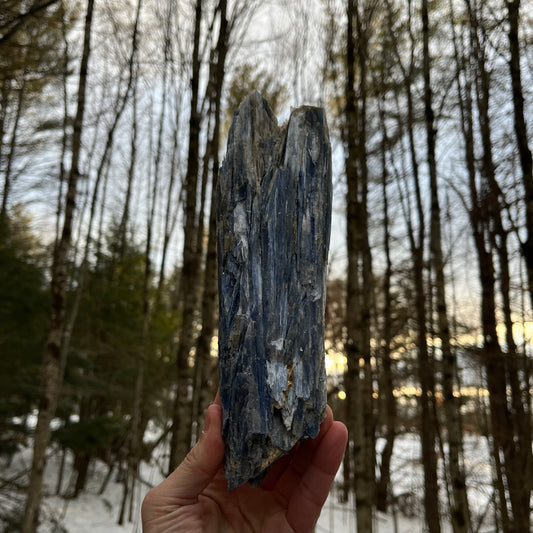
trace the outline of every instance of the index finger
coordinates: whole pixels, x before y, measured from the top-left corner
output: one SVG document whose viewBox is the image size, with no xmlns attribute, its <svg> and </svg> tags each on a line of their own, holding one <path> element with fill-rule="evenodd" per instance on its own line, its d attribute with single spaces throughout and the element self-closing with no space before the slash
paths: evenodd
<svg viewBox="0 0 533 533">
<path fill-rule="evenodd" d="M 312 461 L 304 472 L 298 485 L 296 486 L 287 511 L 287 518 L 290 525 L 297 531 L 307 531 L 312 529 L 319 517 L 323 505 L 328 495 L 330 487 L 333 482 L 343 457 L 348 438 L 347 427 L 341 422 L 336 421 L 332 423 L 315 450 Z"/>
</svg>

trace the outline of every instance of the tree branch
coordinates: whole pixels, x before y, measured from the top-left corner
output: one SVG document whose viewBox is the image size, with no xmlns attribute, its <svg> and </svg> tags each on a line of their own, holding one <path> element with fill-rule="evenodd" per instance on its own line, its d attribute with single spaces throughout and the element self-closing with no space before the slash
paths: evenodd
<svg viewBox="0 0 533 533">
<path fill-rule="evenodd" d="M 8 28 L 4 34 L 0 36 L 0 46 L 10 38 L 22 25 L 28 18 L 35 15 L 41 11 L 58 2 L 58 0 L 47 0 L 42 4 L 38 4 L 34 5 L 26 12 L 20 14 L 9 21 L 5 24 L 0 27 L 0 32 L 6 28 Z"/>
</svg>

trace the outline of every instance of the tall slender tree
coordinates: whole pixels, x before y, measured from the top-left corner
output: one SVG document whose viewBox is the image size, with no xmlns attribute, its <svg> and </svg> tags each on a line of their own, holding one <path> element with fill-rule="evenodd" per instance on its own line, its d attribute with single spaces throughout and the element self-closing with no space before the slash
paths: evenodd
<svg viewBox="0 0 533 533">
<path fill-rule="evenodd" d="M 531 150 L 528 143 L 528 137 L 521 69 L 521 54 L 519 36 L 520 10 L 521 0 L 508 0 L 506 4 L 508 17 L 508 35 L 510 54 L 509 66 L 512 85 L 512 96 L 514 115 L 514 127 L 518 152 L 522 174 L 522 182 L 524 193 L 525 213 L 527 233 L 526 241 L 522 246 L 523 253 L 526 263 L 531 304 L 533 307 L 533 162 Z"/>
<path fill-rule="evenodd" d="M 0 225 L 4 224 L 7 217 L 7 211 L 8 201 L 12 185 L 13 175 L 12 176 L 13 165 L 15 158 L 15 154 L 17 147 L 17 137 L 19 133 L 19 127 L 20 121 L 23 111 L 26 83 L 26 73 L 22 73 L 20 84 L 18 88 L 18 94 L 16 104 L 15 116 L 13 122 L 6 167 L 4 173 L 4 183 L 2 201 L 0 209 Z"/>
<path fill-rule="evenodd" d="M 189 357 L 194 341 L 194 317 L 197 305 L 197 294 L 199 262 L 197 240 L 203 237 L 198 235 L 197 192 L 199 165 L 199 150 L 201 121 L 202 117 L 199 107 L 199 92 L 201 57 L 200 41 L 203 12 L 202 0 L 196 0 L 195 7 L 194 32 L 192 58 L 192 70 L 190 87 L 191 93 L 189 127 L 189 140 L 185 186 L 185 214 L 182 274 L 180 283 L 183 305 L 183 315 L 176 357 L 177 371 L 177 389 L 173 412 L 173 422 L 169 468 L 169 472 L 173 471 L 186 455 L 190 447 L 191 424 L 189 394 L 190 377 Z"/>
<path fill-rule="evenodd" d="M 379 466 L 379 478 L 376 483 L 376 506 L 379 511 L 386 512 L 392 499 L 392 489 L 390 485 L 391 475 L 391 462 L 397 430 L 397 406 L 394 391 L 393 361 L 391 356 L 393 335 L 392 300 L 392 281 L 393 269 L 391 253 L 391 237 L 390 233 L 391 223 L 388 186 L 389 178 L 389 171 L 387 163 L 387 154 L 389 150 L 389 140 L 384 109 L 385 91 L 378 96 L 378 112 L 380 120 L 381 136 L 380 156 L 381 170 L 381 184 L 383 199 L 383 240 L 385 259 L 385 269 L 383 281 L 382 337 L 380 351 L 381 372 L 380 389 L 384 398 L 385 444 L 381 453 L 381 458 Z M 385 87 L 385 63 L 381 67 L 379 86 Z M 387 54 L 383 53 L 384 59 Z"/>
<path fill-rule="evenodd" d="M 207 249 L 205 262 L 203 292 L 201 310 L 202 328 L 197 340 L 195 367 L 195 384 L 193 403 L 193 421 L 196 421 L 207 406 L 212 389 L 209 385 L 211 370 L 210 366 L 211 342 L 215 330 L 217 286 L 216 233 L 216 186 L 219 168 L 220 130 L 222 107 L 221 102 L 227 52 L 230 34 L 227 16 L 227 0 L 221 0 L 218 6 L 220 21 L 220 28 L 214 56 L 210 68 L 210 79 L 211 87 L 208 91 L 208 96 L 212 102 L 212 106 L 214 117 L 214 125 L 209 149 L 211 157 L 211 167 L 212 177 Z"/>
<path fill-rule="evenodd" d="M 373 392 L 373 372 L 371 362 L 370 334 L 373 299 L 372 265 L 368 233 L 368 212 L 367 208 L 368 176 L 366 138 L 367 104 L 367 80 L 368 34 L 375 5 L 372 1 L 363 3 L 363 7 L 351 0 L 347 3 L 347 65 L 345 95 L 345 118 L 347 199 L 347 232 L 348 268 L 346 317 L 347 335 L 346 349 L 348 360 L 348 369 L 346 377 L 349 403 L 349 426 L 354 446 L 354 479 L 357 513 L 357 526 L 359 531 L 372 531 L 375 500 L 375 432 Z M 356 72 L 358 76 L 358 94 L 356 99 Z"/>
<path fill-rule="evenodd" d="M 527 233 L 526 241 L 522 245 L 522 250 L 526 265 L 531 306 L 533 306 L 533 161 L 528 136 L 521 69 L 521 53 L 519 36 L 521 0 L 511 0 L 506 3 L 508 19 L 508 36 L 510 53 L 509 66 L 512 85 L 512 95 L 514 115 L 514 127 L 519 158 L 522 175 L 522 184 L 524 192 L 525 218 Z M 517 350 L 514 342 L 508 293 L 510 284 L 509 275 L 504 256 L 502 260 L 502 282 L 506 283 L 502 290 L 505 307 L 505 314 L 507 337 L 507 342 L 510 352 L 509 360 L 513 394 L 513 409 L 519 419 L 519 437 L 521 441 L 521 448 L 525 454 L 523 468 L 525 479 L 529 481 L 529 485 L 525 487 L 525 491 L 531 494 L 533 490 L 533 457 L 530 444 L 532 438 L 531 395 L 527 378 L 522 388 L 517 377 L 519 372 L 520 365 L 517 360 Z M 506 240 L 501 245 L 502 252 L 506 252 Z"/>
<path fill-rule="evenodd" d="M 100 203 L 102 212 L 104 207 L 104 198 L 99 202 L 99 192 L 102 181 L 107 182 L 107 176 L 109 172 L 111 155 L 115 141 L 115 137 L 119 123 L 133 92 L 136 81 L 136 70 L 138 47 L 140 9 L 142 0 L 138 0 L 132 32 L 130 54 L 126 65 L 127 75 L 126 88 L 121 92 L 119 87 L 113 109 L 114 113 L 107 134 L 103 152 L 98 165 L 92 193 L 83 254 L 79 271 L 74 301 L 68 315 L 64 328 L 61 348 L 63 369 L 65 364 L 70 345 L 72 333 L 76 322 L 80 304 L 84 290 L 89 268 L 89 257 L 92 240 L 92 232 L 95 221 L 97 208 Z M 99 231 L 100 236 L 96 241 L 98 250 L 100 250 L 102 227 Z M 101 255 L 97 252 L 97 258 Z"/>
<path fill-rule="evenodd" d="M 94 4 L 94 0 L 87 0 L 87 10 L 85 20 L 84 41 L 80 67 L 77 110 L 74 122 L 72 144 L 72 153 L 66 197 L 62 234 L 54 253 L 51 280 L 51 300 L 50 324 L 47 336 L 42 366 L 42 389 L 39 406 L 39 413 L 34 435 L 33 456 L 23 524 L 21 528 L 21 533 L 35 533 L 38 524 L 46 450 L 50 440 L 50 424 L 56 410 L 63 377 L 61 373 L 61 345 L 65 316 L 65 304 L 68 270 L 68 258 L 71 245 L 72 229 L 79 175 L 79 161 L 81 149 L 89 57 L 91 50 L 91 36 Z"/>
<path fill-rule="evenodd" d="M 521 393 L 515 360 L 516 354 L 505 354 L 500 344 L 497 333 L 496 276 L 493 253 L 498 253 L 504 277 L 508 260 L 502 246 L 507 246 L 501 216 L 503 195 L 497 179 L 492 140 L 492 123 L 490 113 L 490 75 L 487 64 L 485 34 L 482 25 L 481 6 L 477 1 L 467 0 L 466 4 L 470 25 L 470 46 L 475 67 L 475 96 L 482 150 L 481 163 L 481 184 L 479 195 L 485 218 L 485 242 L 479 242 L 478 256 L 484 259 L 484 264 L 480 264 L 480 272 L 483 295 L 482 300 L 482 322 L 484 333 L 484 363 L 489 394 L 490 417 L 493 440 L 493 454 L 496 467 L 503 529 L 510 532 L 529 530 L 530 518 L 528 507 L 530 496 L 530 482 L 527 470 L 530 463 L 531 447 L 528 439 L 522 400 L 516 400 Z M 508 390 L 511 397 L 510 405 Z"/>
<path fill-rule="evenodd" d="M 428 321 L 427 298 L 425 283 L 426 216 L 422 195 L 421 173 L 416 141 L 417 111 L 415 105 L 414 86 L 418 67 L 416 63 L 416 44 L 413 28 L 412 12 L 413 6 L 409 0 L 406 14 L 407 18 L 405 30 L 410 46 L 407 65 L 405 67 L 398 40 L 393 47 L 396 61 L 402 75 L 402 82 L 406 104 L 405 126 L 398 112 L 398 129 L 407 135 L 411 177 L 415 204 L 413 211 L 416 215 L 416 226 L 412 218 L 410 204 L 402 206 L 406 219 L 407 233 L 412 259 L 412 277 L 414 292 L 414 309 L 416 320 L 416 344 L 419 380 L 421 390 L 420 399 L 420 434 L 424 475 L 424 500 L 425 520 L 430 533 L 440 533 L 439 489 L 435 445 L 437 426 L 435 403 L 435 378 L 434 363 L 428 348 Z M 393 4 L 387 0 L 389 22 L 394 28 L 394 17 Z M 400 96 L 397 91 L 396 97 L 398 109 Z M 401 203 L 410 202 L 408 197 Z"/>
<path fill-rule="evenodd" d="M 433 93 L 431 83 L 431 60 L 429 50 L 429 42 L 430 30 L 428 0 L 422 0 L 421 12 L 422 22 L 424 98 L 426 139 L 427 143 L 427 161 L 429 173 L 430 195 L 430 243 L 431 261 L 435 285 L 438 334 L 441 343 L 442 365 L 442 384 L 444 400 L 444 409 L 448 439 L 448 458 L 447 465 L 449 470 L 451 487 L 451 520 L 454 533 L 466 533 L 471 530 L 465 475 L 460 459 L 462 448 L 462 434 L 458 402 L 454 394 L 454 386 L 456 379 L 456 357 L 451 345 L 451 338 L 447 307 L 442 244 L 441 213 L 439 197 L 439 187 L 437 177 L 436 150 L 436 135 L 435 116 L 433 108 Z"/>
</svg>

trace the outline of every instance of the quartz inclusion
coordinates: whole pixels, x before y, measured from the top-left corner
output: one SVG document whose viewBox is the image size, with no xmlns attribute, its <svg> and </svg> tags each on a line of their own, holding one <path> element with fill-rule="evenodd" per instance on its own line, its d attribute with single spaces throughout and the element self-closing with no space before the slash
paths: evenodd
<svg viewBox="0 0 533 533">
<path fill-rule="evenodd" d="M 236 111 L 229 135 L 226 155 L 217 184 L 217 236 L 219 280 L 219 338 L 220 395 L 223 411 L 223 435 L 225 443 L 224 469 L 230 490 L 246 482 L 259 483 L 268 467 L 279 457 L 287 452 L 302 438 L 314 438 L 325 415 L 326 397 L 326 378 L 324 358 L 324 315 L 327 265 L 331 219 L 331 152 L 324 109 L 306 106 L 293 110 L 287 125 L 280 128 L 266 101 L 257 92 L 249 95 Z"/>
</svg>

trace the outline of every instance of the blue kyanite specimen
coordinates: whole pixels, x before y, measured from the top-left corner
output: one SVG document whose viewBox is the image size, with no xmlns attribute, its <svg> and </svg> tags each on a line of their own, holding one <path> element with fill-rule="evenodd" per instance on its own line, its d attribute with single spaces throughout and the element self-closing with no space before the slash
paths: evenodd
<svg viewBox="0 0 533 533">
<path fill-rule="evenodd" d="M 252 93 L 244 100 L 235 114 L 229 134 L 227 151 L 218 182 L 217 199 L 219 291 L 219 337 L 220 389 L 223 411 L 223 435 L 225 442 L 225 472 L 230 489 L 247 482 L 258 483 L 270 465 L 303 438 L 316 436 L 325 414 L 326 398 L 326 379 L 324 357 L 324 317 L 327 263 L 331 220 L 331 150 L 324 109 L 305 106 L 292 111 L 287 125 L 280 128 L 268 104 L 259 93 Z"/>
</svg>

